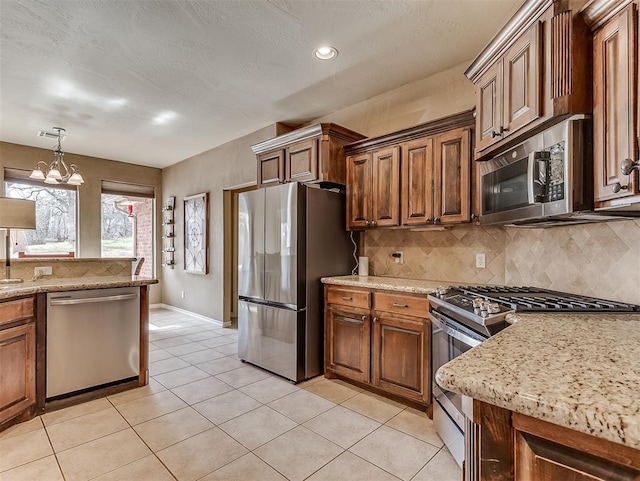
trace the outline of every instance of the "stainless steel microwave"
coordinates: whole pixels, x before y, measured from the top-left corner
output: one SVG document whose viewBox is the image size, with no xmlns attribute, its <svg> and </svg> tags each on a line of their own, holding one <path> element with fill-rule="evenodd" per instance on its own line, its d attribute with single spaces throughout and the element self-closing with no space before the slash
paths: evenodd
<svg viewBox="0 0 640 481">
<path fill-rule="evenodd" d="M 590 222 L 592 217 L 602 219 L 593 210 L 593 181 L 591 120 L 582 116 L 573 116 L 539 133 L 487 162 L 479 164 L 481 176 L 480 185 L 480 225 L 529 225 L 545 223 L 555 225 L 570 221 Z"/>
</svg>

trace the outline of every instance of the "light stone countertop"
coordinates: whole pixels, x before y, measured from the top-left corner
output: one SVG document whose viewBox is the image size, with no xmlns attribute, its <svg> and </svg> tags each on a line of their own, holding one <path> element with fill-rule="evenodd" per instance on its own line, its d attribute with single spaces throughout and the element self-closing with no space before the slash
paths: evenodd
<svg viewBox="0 0 640 481">
<path fill-rule="evenodd" d="M 640 450 L 640 313 L 634 314 L 521 314 L 517 316 L 517 322 L 480 345 L 442 366 L 436 373 L 436 381 L 442 387 L 503 408 L 634 448 Z"/>
<path fill-rule="evenodd" d="M 444 281 L 420 280 L 389 277 L 367 276 L 355 276 L 349 275 L 347 276 L 342 276 L 326 277 L 321 279 L 322 283 L 327 284 L 356 287 L 390 290 L 402 292 L 406 292 L 424 294 L 432 294 L 438 287 L 454 285 L 459 285 L 460 283 L 456 283 Z"/>
<path fill-rule="evenodd" d="M 157 279 L 139 276 L 132 276 L 128 277 L 120 276 L 98 276 L 94 277 L 68 278 L 60 278 L 42 279 L 35 281 L 27 281 L 18 284 L 0 285 L 0 300 L 7 300 L 15 297 L 40 293 L 92 289 L 119 287 L 128 287 L 154 284 L 159 283 Z"/>
</svg>

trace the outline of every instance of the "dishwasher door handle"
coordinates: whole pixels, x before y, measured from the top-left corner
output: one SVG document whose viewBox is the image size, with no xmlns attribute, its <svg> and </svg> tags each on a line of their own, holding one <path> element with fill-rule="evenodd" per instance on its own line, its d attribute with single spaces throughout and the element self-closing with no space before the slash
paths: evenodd
<svg viewBox="0 0 640 481">
<path fill-rule="evenodd" d="M 50 298 L 50 306 L 74 305 L 94 303 L 103 302 L 109 302 L 136 299 L 138 294 L 133 293 L 131 294 L 126 294 L 110 296 L 99 297 L 85 298 L 79 298 L 75 299 L 71 298 Z"/>
</svg>

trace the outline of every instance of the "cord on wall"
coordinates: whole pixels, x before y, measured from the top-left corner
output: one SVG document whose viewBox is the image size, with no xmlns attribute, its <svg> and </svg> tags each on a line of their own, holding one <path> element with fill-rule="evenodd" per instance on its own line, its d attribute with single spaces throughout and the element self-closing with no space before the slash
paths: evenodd
<svg viewBox="0 0 640 481">
<path fill-rule="evenodd" d="M 351 274 L 355 276 L 358 271 L 359 265 L 359 260 L 357 256 L 357 245 L 354 239 L 353 232 L 352 230 L 350 233 L 350 237 L 351 241 L 353 244 L 354 248 L 353 253 L 353 257 L 355 261 L 355 266 L 352 270 Z"/>
</svg>

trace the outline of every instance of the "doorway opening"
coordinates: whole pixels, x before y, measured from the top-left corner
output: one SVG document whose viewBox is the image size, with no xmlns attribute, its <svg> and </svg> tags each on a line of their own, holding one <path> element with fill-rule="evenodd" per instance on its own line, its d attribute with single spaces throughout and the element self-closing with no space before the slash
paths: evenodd
<svg viewBox="0 0 640 481">
<path fill-rule="evenodd" d="M 237 276 L 238 270 L 238 254 L 237 250 L 238 244 L 238 195 L 243 192 L 251 191 L 256 189 L 256 184 L 238 186 L 223 190 L 224 230 L 224 248 L 223 271 L 224 278 L 223 287 L 223 322 L 235 322 L 237 318 L 238 294 L 237 288 L 238 280 Z"/>
</svg>

